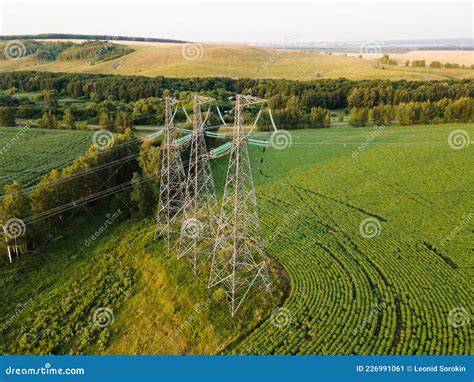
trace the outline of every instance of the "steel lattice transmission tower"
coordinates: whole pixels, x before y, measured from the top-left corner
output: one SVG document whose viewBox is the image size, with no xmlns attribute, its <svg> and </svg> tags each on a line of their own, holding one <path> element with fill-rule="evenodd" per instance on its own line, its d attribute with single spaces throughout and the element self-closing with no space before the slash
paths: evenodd
<svg viewBox="0 0 474 382">
<path fill-rule="evenodd" d="M 209 160 L 209 154 L 205 142 L 201 106 L 206 105 L 211 106 L 212 98 L 195 95 L 193 106 L 193 127 L 191 141 L 188 174 L 186 179 L 184 208 L 183 213 L 183 222 L 180 240 L 180 251 L 179 258 L 188 257 L 194 274 L 198 273 L 201 267 L 205 265 L 210 258 L 216 233 L 216 210 L 217 202 L 213 177 Z"/>
<path fill-rule="evenodd" d="M 158 236 L 166 240 L 168 252 L 173 251 L 175 240 L 179 238 L 181 227 L 181 214 L 184 198 L 185 175 L 179 147 L 175 142 L 178 134 L 173 122 L 173 106 L 178 102 L 175 98 L 165 97 L 165 130 L 164 138 L 161 149 L 162 153 L 161 158 L 160 191 L 159 196 L 157 219 L 157 230 Z"/>
<path fill-rule="evenodd" d="M 219 284 L 223 287 L 230 302 L 232 316 L 234 316 L 252 287 L 257 286 L 264 289 L 270 293 L 269 275 L 267 266 L 265 249 L 261 237 L 255 192 L 247 147 L 243 118 L 244 108 L 249 105 L 263 104 L 265 100 L 250 96 L 238 95 L 236 100 L 234 130 L 228 170 L 219 220 L 218 232 L 213 250 L 211 272 L 208 286 L 212 287 Z"/>
</svg>

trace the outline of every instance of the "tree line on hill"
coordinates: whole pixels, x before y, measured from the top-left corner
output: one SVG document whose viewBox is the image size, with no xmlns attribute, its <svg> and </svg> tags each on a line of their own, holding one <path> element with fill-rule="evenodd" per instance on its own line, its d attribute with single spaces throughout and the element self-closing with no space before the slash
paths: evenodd
<svg viewBox="0 0 474 382">
<path fill-rule="evenodd" d="M 329 110 L 342 109 L 349 113 L 350 109 L 371 109 L 380 105 L 393 105 L 428 102 L 435 103 L 440 102 L 444 103 L 474 97 L 474 80 L 424 81 L 406 81 L 366 80 L 352 81 L 345 79 L 325 79 L 313 81 L 301 81 L 262 79 L 204 78 L 181 79 L 177 78 L 129 76 L 27 72 L 0 73 L 0 89 L 4 91 L 0 96 L 0 106 L 11 108 L 18 118 L 33 119 L 44 119 L 43 126 L 54 125 L 54 118 L 71 122 L 71 116 L 74 120 L 104 125 L 109 119 L 109 124 L 127 125 L 140 124 L 159 124 L 163 119 L 163 108 L 158 98 L 167 93 L 182 99 L 191 99 L 190 93 L 199 92 L 215 98 L 226 119 L 232 121 L 233 96 L 237 93 L 251 94 L 267 99 L 278 128 L 289 129 L 309 127 L 327 127 L 330 116 Z M 39 92 L 54 91 L 55 97 L 68 97 L 82 102 L 65 102 L 50 109 L 43 95 L 37 102 L 31 99 L 15 97 L 14 92 Z M 263 129 L 271 128 L 269 117 L 263 116 L 262 121 Z M 214 112 L 211 116 L 211 121 L 218 122 L 218 116 Z M 65 128 L 71 123 L 61 123 Z"/>
<path fill-rule="evenodd" d="M 443 64 L 439 61 L 435 60 L 430 63 L 429 67 L 432 68 L 437 68 L 458 69 L 474 69 L 474 64 L 467 66 L 464 64 L 453 63 L 447 62 Z M 405 66 L 420 67 L 426 67 L 426 60 L 412 60 L 411 63 L 409 59 L 405 62 Z"/>
<path fill-rule="evenodd" d="M 413 102 L 403 103 L 396 105 L 384 104 L 380 104 L 371 108 L 363 107 L 352 107 L 350 114 L 350 125 L 358 127 L 365 126 L 369 123 L 376 125 L 388 125 L 395 121 L 401 125 L 434 124 L 445 122 L 459 122 L 463 123 L 470 122 L 474 122 L 474 101 L 472 98 L 464 97 L 456 100 L 451 100 L 444 98 L 436 102 L 424 101 L 426 102 Z"/>
<path fill-rule="evenodd" d="M 51 33 L 45 34 L 39 34 L 33 35 L 29 34 L 23 35 L 8 35 L 0 36 L 0 40 L 25 40 L 32 39 L 36 40 L 39 39 L 46 40 L 50 39 L 54 40 L 58 39 L 77 40 L 109 40 L 132 41 L 148 42 L 171 43 L 183 43 L 186 41 L 173 39 L 140 37 L 120 36 L 99 35 L 79 34 Z"/>
<path fill-rule="evenodd" d="M 31 56 L 40 61 L 51 61 L 60 59 L 68 61 L 75 60 L 88 60 L 91 65 L 99 61 L 108 61 L 128 54 L 134 51 L 133 47 L 104 41 L 87 41 L 80 43 L 75 43 L 59 41 L 47 42 L 28 40 L 19 41 L 23 46 L 22 57 Z M 0 41 L 0 59 L 6 59 L 7 45 L 9 43 Z"/>
</svg>

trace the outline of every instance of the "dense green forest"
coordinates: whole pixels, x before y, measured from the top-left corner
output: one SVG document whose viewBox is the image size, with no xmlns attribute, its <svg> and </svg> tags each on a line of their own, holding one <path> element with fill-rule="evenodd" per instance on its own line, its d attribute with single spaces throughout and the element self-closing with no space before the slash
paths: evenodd
<svg viewBox="0 0 474 382">
<path fill-rule="evenodd" d="M 345 79 L 324 79 L 313 81 L 302 81 L 261 79 L 203 78 L 182 79 L 177 78 L 107 75 L 34 72 L 22 72 L 0 73 L 0 88 L 5 89 L 13 87 L 26 92 L 32 92 L 47 89 L 55 89 L 61 94 L 76 97 L 84 96 L 101 100 L 108 99 L 131 101 L 149 97 L 160 97 L 166 89 L 172 92 L 189 91 L 211 92 L 218 98 L 226 92 L 235 93 L 247 93 L 271 99 L 275 108 L 298 106 L 307 112 L 313 107 L 321 106 L 330 109 L 344 108 L 350 105 L 357 107 L 371 107 L 382 103 L 395 104 L 411 102 L 437 101 L 444 98 L 453 99 L 464 97 L 474 97 L 474 80 L 431 81 L 407 81 L 365 80 L 353 81 Z"/>
<path fill-rule="evenodd" d="M 160 124 L 163 118 L 163 109 L 157 98 L 169 93 L 183 100 L 191 100 L 190 93 L 197 92 L 214 97 L 226 116 L 232 114 L 233 102 L 232 97 L 237 93 L 251 94 L 268 99 L 277 125 L 284 130 L 305 127 L 328 127 L 328 111 L 343 110 L 352 116 L 354 126 L 362 126 L 369 122 L 377 124 L 381 121 L 388 123 L 395 119 L 405 124 L 451 122 L 465 122 L 473 120 L 474 80 L 428 81 L 395 81 L 369 80 L 351 81 L 346 79 L 309 81 L 233 79 L 229 78 L 204 78 L 182 79 L 177 78 L 103 75 L 30 72 L 0 73 L 0 106 L 10 108 L 17 118 L 32 119 L 45 118 L 45 111 L 58 119 L 84 121 L 105 126 L 100 121 L 128 118 L 135 124 Z M 43 91 L 49 91 L 53 98 L 61 97 L 82 102 L 63 102 L 57 105 L 46 100 Z M 21 93 L 38 93 L 37 99 L 15 96 Z M 268 116 L 263 116 L 261 125 L 263 129 L 271 127 Z M 211 123 L 218 123 L 218 115 L 212 114 L 210 119 Z M 43 127 L 58 127 L 54 123 L 46 121 Z"/>
<path fill-rule="evenodd" d="M 39 61 L 45 61 L 64 60 L 68 61 L 75 60 L 86 60 L 92 65 L 98 62 L 112 60 L 130 53 L 135 50 L 131 47 L 110 42 L 104 41 L 87 41 L 80 43 L 64 42 L 60 41 L 48 42 L 43 42 L 28 40 L 19 40 L 11 47 L 6 43 L 0 43 L 0 59 L 8 59 L 9 49 L 20 49 L 15 53 L 21 57 L 32 56 Z"/>
<path fill-rule="evenodd" d="M 49 61 L 57 59 L 60 53 L 72 47 L 75 44 L 68 42 L 52 42 L 44 43 L 36 41 L 28 40 L 18 41 L 12 48 L 17 48 L 21 50 L 21 56 L 24 57 L 34 55 L 37 60 L 44 61 Z M 9 46 L 7 42 L 3 43 L 0 43 L 0 59 L 8 59 L 9 51 Z"/>
<path fill-rule="evenodd" d="M 93 64 L 99 61 L 108 61 L 128 54 L 134 51 L 131 47 L 128 46 L 102 42 L 100 41 L 89 41 L 79 44 L 75 44 L 60 54 L 59 58 L 68 61 L 81 59 L 84 60 L 89 60 L 90 63 Z"/>
</svg>

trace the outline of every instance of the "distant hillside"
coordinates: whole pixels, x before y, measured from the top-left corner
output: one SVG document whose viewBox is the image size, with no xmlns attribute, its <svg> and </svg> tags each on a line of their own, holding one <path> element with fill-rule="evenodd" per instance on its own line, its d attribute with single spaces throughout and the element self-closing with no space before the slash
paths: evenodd
<svg viewBox="0 0 474 382">
<path fill-rule="evenodd" d="M 21 56 L 15 59 L 0 59 L 0 71 L 30 70 L 71 73 L 75 72 L 98 73 L 125 75 L 161 76 L 186 78 L 199 77 L 264 78 L 304 80 L 345 78 L 353 80 L 363 79 L 410 80 L 444 80 L 449 79 L 474 78 L 474 71 L 471 66 L 470 52 L 443 52 L 441 56 L 436 56 L 434 51 L 430 59 L 460 64 L 460 68 L 431 68 L 429 60 L 424 67 L 405 66 L 406 60 L 417 60 L 415 56 L 408 58 L 403 55 L 394 56 L 395 64 L 388 60 L 381 60 L 377 57 L 342 54 L 274 49 L 245 45 L 184 44 L 173 44 L 126 42 L 103 43 L 113 48 L 110 54 L 115 53 L 117 57 L 105 55 L 91 65 L 89 55 L 83 57 L 86 47 L 74 44 L 58 54 L 58 59 L 47 61 L 38 60 L 34 55 Z M 26 43 L 39 43 L 38 41 L 22 40 Z M 131 53 L 128 48 L 134 48 Z"/>
<path fill-rule="evenodd" d="M 121 57 L 134 51 L 134 48 L 121 44 L 115 44 L 105 41 L 87 41 L 80 43 L 76 43 L 60 41 L 14 40 L 10 41 L 0 41 L 0 60 L 15 61 L 21 62 L 22 59 L 27 59 L 42 63 L 60 60 L 71 61 L 86 60 L 92 65 L 97 63 L 112 60 Z"/>
<path fill-rule="evenodd" d="M 51 33 L 46 34 L 28 35 L 6 35 L 0 36 L 0 40 L 25 40 L 46 39 L 50 39 L 55 40 L 59 39 L 80 40 L 108 40 L 112 41 L 116 40 L 125 41 L 156 42 L 161 43 L 184 43 L 187 41 L 173 39 L 155 38 L 138 37 L 120 36 L 96 35 L 78 34 L 69 34 Z"/>
</svg>

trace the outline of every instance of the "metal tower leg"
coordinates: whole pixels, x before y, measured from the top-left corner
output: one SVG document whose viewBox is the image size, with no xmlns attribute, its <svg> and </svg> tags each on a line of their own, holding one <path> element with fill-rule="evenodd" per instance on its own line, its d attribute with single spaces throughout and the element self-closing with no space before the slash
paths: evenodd
<svg viewBox="0 0 474 382">
<path fill-rule="evenodd" d="M 179 258 L 188 257 L 190 261 L 193 273 L 197 274 L 210 258 L 216 231 L 216 208 L 217 202 L 213 178 L 204 136 L 204 128 L 202 118 L 201 106 L 215 101 L 211 98 L 195 95 L 193 109 L 193 129 L 190 150 L 190 157 L 185 189 L 185 196 L 183 212 L 183 223 L 181 231 Z"/>
<path fill-rule="evenodd" d="M 269 276 L 266 261 L 266 255 L 260 231 L 258 213 L 255 192 L 246 141 L 246 135 L 244 130 L 243 115 L 244 106 L 262 103 L 266 100 L 248 96 L 238 95 L 236 101 L 234 131 L 228 170 L 220 215 L 217 238 L 213 250 L 212 266 L 209 281 L 209 288 L 219 284 L 225 291 L 230 303 L 232 317 L 237 311 L 253 286 L 257 286 L 270 292 Z"/>
<path fill-rule="evenodd" d="M 168 252 L 175 250 L 175 243 L 180 234 L 181 228 L 181 214 L 184 198 L 185 175 L 179 147 L 174 143 L 177 136 L 177 132 L 173 122 L 173 105 L 178 101 L 168 97 L 165 100 L 165 134 L 161 149 L 162 152 L 161 157 L 162 161 L 161 166 L 159 203 L 157 217 L 157 234 L 166 241 Z"/>
</svg>

